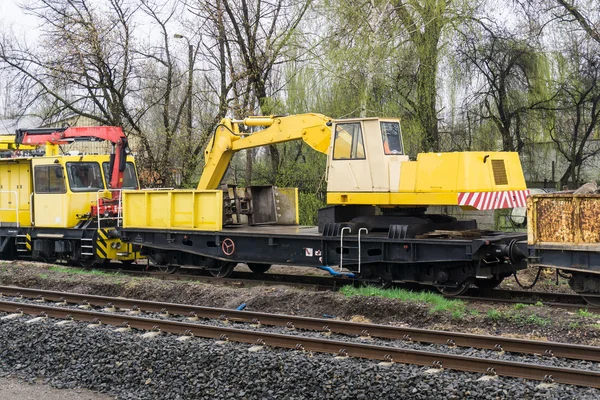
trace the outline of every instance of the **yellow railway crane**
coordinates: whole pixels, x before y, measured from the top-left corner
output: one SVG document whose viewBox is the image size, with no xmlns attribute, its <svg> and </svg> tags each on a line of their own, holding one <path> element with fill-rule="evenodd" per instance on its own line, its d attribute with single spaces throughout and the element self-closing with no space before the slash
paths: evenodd
<svg viewBox="0 0 600 400">
<path fill-rule="evenodd" d="M 275 262 L 311 266 L 342 265 L 365 276 L 402 280 L 431 281 L 455 294 L 464 289 L 475 276 L 488 276 L 492 281 L 479 285 L 494 286 L 514 270 L 522 257 L 514 252 L 512 241 L 522 237 L 497 234 L 485 239 L 455 241 L 420 240 L 423 235 L 435 231 L 477 231 L 476 221 L 459 221 L 447 215 L 426 214 L 427 207 L 447 205 L 470 209 L 487 210 L 525 206 L 527 191 L 518 155 L 513 152 L 476 152 L 422 153 L 412 162 L 404 150 L 399 120 L 392 118 L 374 118 L 332 119 L 320 114 L 301 115 L 248 117 L 242 120 L 222 119 L 205 150 L 205 165 L 196 190 L 177 190 L 146 192 L 124 191 L 123 239 L 142 245 L 151 259 L 160 264 L 202 266 L 218 276 L 228 275 L 237 262 L 244 262 L 259 273 Z M 233 156 L 238 151 L 301 139 L 315 150 L 327 155 L 327 207 L 319 211 L 319 227 L 299 227 L 297 188 L 254 187 L 218 190 Z M 386 246 L 401 246 L 401 250 L 385 250 Z M 416 276 L 426 269 L 433 275 Z M 244 132 L 244 127 L 259 129 L 254 132 Z"/>
<path fill-rule="evenodd" d="M 302 140 L 315 150 L 328 155 L 327 203 L 334 205 L 376 205 L 381 207 L 451 205 L 480 210 L 524 206 L 527 192 L 518 154 L 514 152 L 474 152 L 424 153 L 418 154 L 416 161 L 410 161 L 404 151 L 399 119 L 365 118 L 334 120 L 320 114 L 303 114 L 285 117 L 249 117 L 239 121 L 228 119 L 222 120 L 205 151 L 205 165 L 197 190 L 211 190 L 217 188 L 229 165 L 231 158 L 236 151 L 295 140 Z M 240 125 L 265 128 L 257 132 L 245 134 L 240 131 Z"/>
</svg>

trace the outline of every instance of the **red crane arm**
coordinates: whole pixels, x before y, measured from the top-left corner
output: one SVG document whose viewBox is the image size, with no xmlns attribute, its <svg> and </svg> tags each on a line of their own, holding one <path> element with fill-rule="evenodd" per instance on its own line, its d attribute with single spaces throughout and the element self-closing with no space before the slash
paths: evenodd
<svg viewBox="0 0 600 400">
<path fill-rule="evenodd" d="M 66 144 L 76 141 L 101 141 L 106 140 L 113 143 L 113 151 L 110 156 L 110 166 L 109 170 L 110 180 L 110 188 L 117 189 L 122 188 L 128 150 L 128 142 L 121 127 L 111 126 L 89 126 L 86 127 L 52 128 L 30 129 L 18 129 L 16 132 L 16 140 L 17 145 L 24 144 L 32 145 L 53 144 Z"/>
</svg>

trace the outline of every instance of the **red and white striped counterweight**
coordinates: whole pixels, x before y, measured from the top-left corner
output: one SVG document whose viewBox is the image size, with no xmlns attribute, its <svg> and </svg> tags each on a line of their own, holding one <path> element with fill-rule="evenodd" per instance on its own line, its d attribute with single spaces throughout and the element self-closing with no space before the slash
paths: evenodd
<svg viewBox="0 0 600 400">
<path fill-rule="evenodd" d="M 458 206 L 463 207 L 471 207 L 480 210 L 489 210 L 507 208 L 526 207 L 526 199 L 529 194 L 529 190 L 514 190 L 510 191 L 478 192 L 462 192 L 458 194 Z"/>
</svg>

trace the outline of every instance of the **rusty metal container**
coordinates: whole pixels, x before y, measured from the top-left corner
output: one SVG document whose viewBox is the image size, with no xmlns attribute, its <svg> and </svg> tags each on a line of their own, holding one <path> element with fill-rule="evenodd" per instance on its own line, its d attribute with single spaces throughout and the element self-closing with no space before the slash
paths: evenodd
<svg viewBox="0 0 600 400">
<path fill-rule="evenodd" d="M 537 246 L 544 245 L 568 245 L 568 247 L 589 247 L 600 244 L 600 194 L 593 194 L 575 195 L 571 193 L 558 193 L 554 194 L 544 194 L 529 196 L 527 204 L 528 226 L 528 244 Z"/>
</svg>

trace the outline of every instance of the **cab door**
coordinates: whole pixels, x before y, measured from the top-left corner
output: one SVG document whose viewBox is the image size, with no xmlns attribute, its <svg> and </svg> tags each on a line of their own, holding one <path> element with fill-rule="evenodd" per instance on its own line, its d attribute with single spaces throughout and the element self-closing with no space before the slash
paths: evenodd
<svg viewBox="0 0 600 400">
<path fill-rule="evenodd" d="M 329 155 L 328 178 L 328 192 L 369 192 L 373 189 L 369 163 L 367 159 L 367 149 L 365 145 L 364 130 L 362 121 L 345 121 L 334 124 L 334 134 L 332 140 L 332 150 Z"/>
<path fill-rule="evenodd" d="M 67 194 L 63 165 L 58 163 L 44 164 L 38 160 L 34 160 L 34 201 L 34 222 L 37 227 L 67 227 L 67 215 L 65 211 L 67 199 Z"/>
</svg>

